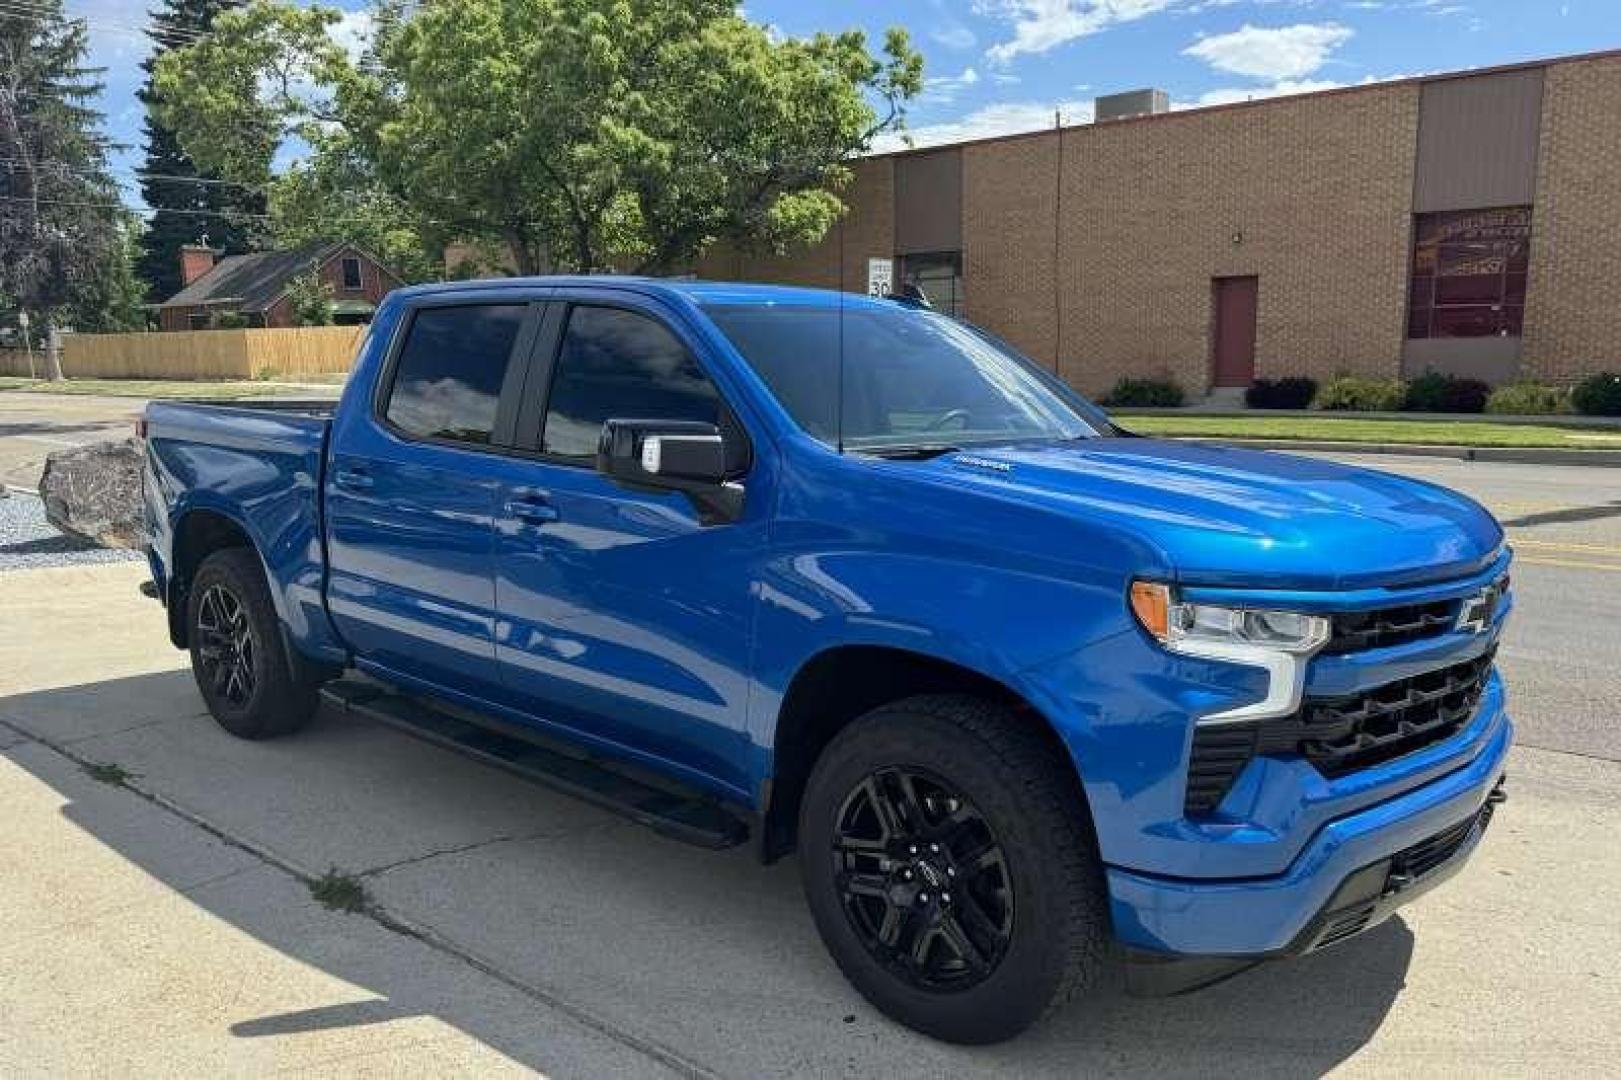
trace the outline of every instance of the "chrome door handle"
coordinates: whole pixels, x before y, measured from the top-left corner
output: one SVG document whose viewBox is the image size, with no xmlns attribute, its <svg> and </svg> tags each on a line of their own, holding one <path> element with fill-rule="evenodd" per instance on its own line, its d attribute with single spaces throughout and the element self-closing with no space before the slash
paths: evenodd
<svg viewBox="0 0 1621 1080">
<path fill-rule="evenodd" d="M 516 498 L 506 502 L 504 507 L 507 514 L 514 518 L 527 522 L 537 524 L 558 521 L 559 515 L 555 507 L 545 501 L 532 498 Z"/>
</svg>

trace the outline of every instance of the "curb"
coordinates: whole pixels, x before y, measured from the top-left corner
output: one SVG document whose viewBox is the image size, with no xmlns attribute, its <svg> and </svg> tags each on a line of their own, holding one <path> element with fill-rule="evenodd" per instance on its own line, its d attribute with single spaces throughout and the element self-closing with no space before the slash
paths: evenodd
<svg viewBox="0 0 1621 1080">
<path fill-rule="evenodd" d="M 1621 450 L 1584 450 L 1549 448 L 1478 447 L 1324 441 L 1176 437 L 1175 441 L 1201 442 L 1230 447 L 1282 451 L 1430 457 L 1467 461 L 1568 466 L 1621 467 Z"/>
<path fill-rule="evenodd" d="M 1193 418 L 1256 419 L 1369 420 L 1399 422 L 1437 422 L 1471 424 L 1477 423 L 1575 428 L 1621 429 L 1621 417 L 1587 416 L 1578 414 L 1516 415 L 1443 413 L 1241 409 L 1207 409 L 1196 406 L 1171 407 L 1124 407 L 1108 411 L 1128 422 L 1131 416 L 1168 416 Z"/>
</svg>

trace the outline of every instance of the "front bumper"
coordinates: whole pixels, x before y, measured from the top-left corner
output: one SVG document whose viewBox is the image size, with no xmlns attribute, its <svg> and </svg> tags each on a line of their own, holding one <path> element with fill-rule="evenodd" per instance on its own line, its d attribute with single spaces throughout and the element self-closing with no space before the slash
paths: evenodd
<svg viewBox="0 0 1621 1080">
<path fill-rule="evenodd" d="M 1106 872 L 1116 936 L 1139 960 L 1256 960 L 1308 951 L 1367 929 L 1459 868 L 1470 853 L 1489 813 L 1483 811 L 1499 788 L 1513 736 L 1512 722 L 1499 710 L 1483 747 L 1466 765 L 1434 781 L 1323 825 L 1285 872 L 1274 876 L 1221 880 L 1176 879 L 1113 867 Z M 1474 822 L 1448 857 L 1411 881 L 1397 880 L 1391 862 L 1465 824 Z M 1351 919 L 1350 910 L 1367 908 L 1366 918 Z"/>
</svg>

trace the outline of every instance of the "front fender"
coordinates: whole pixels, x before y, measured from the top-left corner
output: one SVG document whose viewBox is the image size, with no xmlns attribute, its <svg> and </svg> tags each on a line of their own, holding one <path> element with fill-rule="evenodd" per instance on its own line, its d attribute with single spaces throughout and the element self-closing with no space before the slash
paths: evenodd
<svg viewBox="0 0 1621 1080">
<path fill-rule="evenodd" d="M 768 761 L 783 700 L 796 674 L 817 655 L 837 647 L 871 646 L 897 649 L 952 664 L 995 681 L 1029 700 L 1026 671 L 1047 658 L 1084 649 L 1089 643 L 1119 632 L 1128 618 L 1118 586 L 1113 581 L 1061 579 L 1016 570 L 950 562 L 918 554 L 802 551 L 772 558 L 757 584 L 756 691 L 751 698 L 749 724 L 750 740 Z"/>
</svg>

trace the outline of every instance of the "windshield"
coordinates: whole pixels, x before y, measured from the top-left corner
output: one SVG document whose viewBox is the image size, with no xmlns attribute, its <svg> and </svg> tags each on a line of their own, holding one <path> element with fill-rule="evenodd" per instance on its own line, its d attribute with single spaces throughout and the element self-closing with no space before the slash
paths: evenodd
<svg viewBox="0 0 1621 1080">
<path fill-rule="evenodd" d="M 905 308 L 803 306 L 750 304 L 708 306 L 705 310 L 803 430 L 829 445 L 858 451 L 980 445 L 1025 440 L 1062 440 L 1096 436 L 1101 430 L 1082 413 L 1078 400 L 1048 376 L 989 338 L 941 315 Z M 841 326 L 843 363 L 840 373 Z"/>
</svg>

